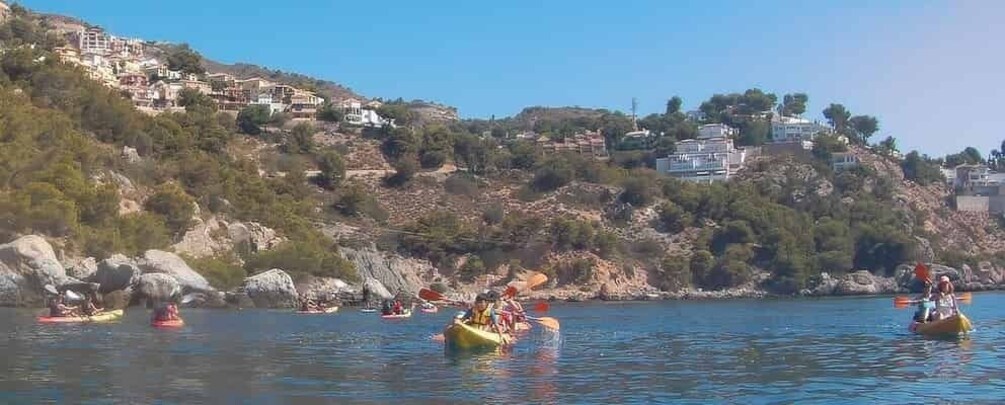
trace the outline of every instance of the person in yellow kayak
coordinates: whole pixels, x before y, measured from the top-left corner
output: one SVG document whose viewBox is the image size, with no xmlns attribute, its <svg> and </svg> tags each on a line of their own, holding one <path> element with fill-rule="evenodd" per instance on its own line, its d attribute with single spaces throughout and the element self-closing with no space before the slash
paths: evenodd
<svg viewBox="0 0 1005 405">
<path fill-rule="evenodd" d="M 926 279 L 924 283 L 925 285 L 923 292 L 917 299 L 911 301 L 911 303 L 917 304 L 918 308 L 914 316 L 914 321 L 920 323 L 928 322 L 931 318 L 931 313 L 935 306 L 934 302 L 932 300 L 933 287 L 931 281 Z"/>
<path fill-rule="evenodd" d="M 454 320 L 455 324 L 462 322 L 479 329 L 488 331 L 492 331 L 503 334 L 502 326 L 499 323 L 499 318 L 496 312 L 491 305 L 493 298 L 487 294 L 483 293 L 477 296 L 475 300 L 474 306 L 462 315 Z"/>
<path fill-rule="evenodd" d="M 958 304 L 954 292 L 954 287 L 948 276 L 944 275 L 940 277 L 936 293 L 933 294 L 931 299 L 935 302 L 935 308 L 932 319 L 936 321 L 948 318 L 958 313 Z"/>
<path fill-rule="evenodd" d="M 96 299 L 96 295 L 88 295 L 85 299 L 80 308 L 81 312 L 84 316 L 93 316 L 103 311 L 103 308 L 97 307 L 94 302 Z"/>
</svg>

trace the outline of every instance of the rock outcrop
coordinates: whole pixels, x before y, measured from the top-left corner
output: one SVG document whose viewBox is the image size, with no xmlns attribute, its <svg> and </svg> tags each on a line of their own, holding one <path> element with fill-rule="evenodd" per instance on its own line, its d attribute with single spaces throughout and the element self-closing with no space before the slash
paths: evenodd
<svg viewBox="0 0 1005 405">
<path fill-rule="evenodd" d="M 140 276 L 142 272 L 134 260 L 126 257 L 120 254 L 116 254 L 103 260 L 97 264 L 97 270 L 87 280 L 100 284 L 99 292 L 105 294 L 113 291 L 125 289 L 136 282 L 136 278 Z"/>
<path fill-rule="evenodd" d="M 374 278 L 365 278 L 363 284 L 363 288 L 369 291 L 371 295 L 371 299 L 388 299 L 393 298 L 394 295 L 378 280 Z"/>
<path fill-rule="evenodd" d="M 188 292 L 194 291 L 203 292 L 211 292 L 216 291 L 209 284 L 205 278 L 188 266 L 182 258 L 173 253 L 157 250 L 148 250 L 137 261 L 138 267 L 145 273 L 160 273 L 169 275 L 177 280 L 180 286 Z"/>
<path fill-rule="evenodd" d="M 340 279 L 324 277 L 310 277 L 296 284 L 296 289 L 299 293 L 311 298 L 316 299 L 331 300 L 337 298 L 347 298 L 355 295 L 358 289 L 353 288 L 347 283 Z"/>
<path fill-rule="evenodd" d="M 291 276 L 281 269 L 272 269 L 244 279 L 243 289 L 256 307 L 263 308 L 290 308 L 296 306 L 298 293 Z"/>
<path fill-rule="evenodd" d="M 407 294 L 415 294 L 424 285 L 423 278 L 430 279 L 439 272 L 428 261 L 405 258 L 400 256 L 371 249 L 360 249 L 340 248 L 340 254 L 355 265 L 359 275 L 363 280 L 374 279 L 380 283 L 390 295 L 400 292 Z"/>
<path fill-rule="evenodd" d="M 41 304 L 44 300 L 44 292 L 43 287 L 50 284 L 56 286 L 71 283 L 80 283 L 67 275 L 65 270 L 58 260 L 51 246 L 44 238 L 33 235 L 29 235 L 0 246 L 0 305 L 9 306 L 36 305 Z"/>
<path fill-rule="evenodd" d="M 97 272 L 98 268 L 97 262 L 93 256 L 72 261 L 66 268 L 67 275 L 78 280 L 88 280 Z"/>
<path fill-rule="evenodd" d="M 145 298 L 157 301 L 164 301 L 178 298 L 182 292 L 182 287 L 176 278 L 168 274 L 162 273 L 147 273 L 139 276 L 136 281 L 135 293 L 138 298 Z"/>
</svg>

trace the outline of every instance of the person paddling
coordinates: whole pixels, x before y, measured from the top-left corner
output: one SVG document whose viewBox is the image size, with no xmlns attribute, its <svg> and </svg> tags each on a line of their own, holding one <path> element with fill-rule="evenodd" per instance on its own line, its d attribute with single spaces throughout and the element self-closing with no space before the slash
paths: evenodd
<svg viewBox="0 0 1005 405">
<path fill-rule="evenodd" d="M 914 321 L 918 323 L 924 323 L 931 320 L 931 312 L 934 308 L 934 303 L 932 300 L 932 282 L 927 279 L 924 282 L 924 288 L 922 293 L 916 299 L 904 302 L 907 304 L 917 304 L 918 307 L 913 317 Z"/>
<path fill-rule="evenodd" d="M 503 341 L 507 340 L 499 323 L 499 319 L 496 313 L 490 304 L 494 297 L 488 296 L 484 293 L 477 296 L 473 307 L 461 316 L 454 319 L 454 323 L 465 323 L 479 329 L 487 331 L 493 331 L 503 336 Z"/>
<path fill-rule="evenodd" d="M 172 321 L 181 320 L 180 315 L 178 307 L 176 303 L 171 299 L 165 306 L 161 307 L 154 311 L 154 322 Z"/>
<path fill-rule="evenodd" d="M 955 296 L 953 295 L 954 291 L 954 287 L 948 276 L 942 275 L 939 280 L 937 292 L 932 295 L 932 299 L 935 303 L 934 320 L 940 320 L 948 318 L 958 313 L 958 304 Z"/>
<path fill-rule="evenodd" d="M 97 307 L 94 302 L 96 297 L 93 295 L 88 295 L 81 306 L 81 311 L 84 316 L 93 316 L 103 311 L 103 308 Z"/>
<path fill-rule="evenodd" d="M 56 295 L 50 302 L 50 317 L 66 317 L 75 315 L 75 311 L 73 307 L 68 306 L 63 303 L 63 295 Z"/>
</svg>

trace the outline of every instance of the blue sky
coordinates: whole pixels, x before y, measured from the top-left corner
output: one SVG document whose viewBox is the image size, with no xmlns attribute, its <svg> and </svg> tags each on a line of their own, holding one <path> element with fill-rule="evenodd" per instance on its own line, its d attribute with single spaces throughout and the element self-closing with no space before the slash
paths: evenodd
<svg viewBox="0 0 1005 405">
<path fill-rule="evenodd" d="M 532 105 L 560 106 L 571 105 L 629 110 L 632 96 L 638 99 L 641 114 L 661 111 L 668 97 L 679 94 L 691 109 L 714 93 L 758 87 L 779 94 L 801 91 L 810 94 L 809 118 L 822 119 L 820 112 L 830 102 L 844 103 L 853 113 L 876 115 L 882 127 L 875 140 L 892 134 L 903 150 L 917 149 L 936 156 L 976 145 L 985 154 L 1005 138 L 998 103 L 1005 98 L 1004 70 L 1005 1 L 740 1 L 693 1 L 629 0 L 617 2 L 577 0 L 475 2 L 471 1 L 386 1 L 377 3 L 309 0 L 279 2 L 256 0 L 174 0 L 167 2 L 52 0 L 28 0 L 21 3 L 32 9 L 77 16 L 119 35 L 188 43 L 208 57 L 225 62 L 248 62 L 337 81 L 366 96 L 420 98 L 457 106 L 462 117 L 508 116 Z"/>
</svg>

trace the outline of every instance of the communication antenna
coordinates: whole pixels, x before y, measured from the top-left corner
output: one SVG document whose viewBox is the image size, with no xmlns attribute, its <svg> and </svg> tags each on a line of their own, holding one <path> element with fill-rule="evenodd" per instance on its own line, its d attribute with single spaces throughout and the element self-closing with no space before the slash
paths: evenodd
<svg viewBox="0 0 1005 405">
<path fill-rule="evenodd" d="M 632 119 L 633 124 L 633 128 L 634 132 L 639 130 L 637 122 L 637 99 L 633 96 L 631 103 Z"/>
</svg>

